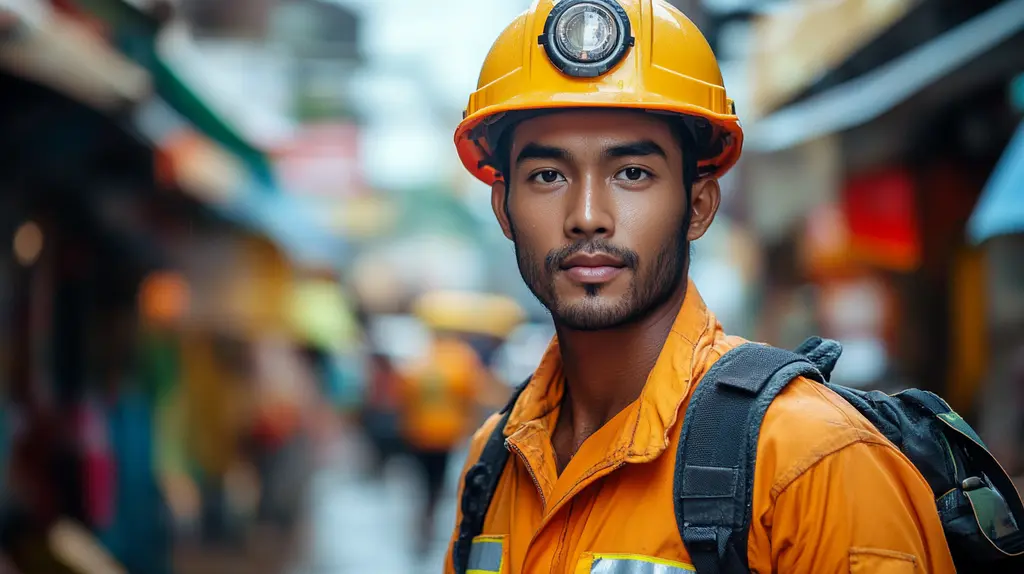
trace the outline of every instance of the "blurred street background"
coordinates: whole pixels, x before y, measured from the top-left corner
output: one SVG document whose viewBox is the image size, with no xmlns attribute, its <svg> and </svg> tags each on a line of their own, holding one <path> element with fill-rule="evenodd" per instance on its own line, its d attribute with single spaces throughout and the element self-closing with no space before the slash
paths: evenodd
<svg viewBox="0 0 1024 574">
<path fill-rule="evenodd" d="M 0 0 L 0 573 L 300 574 L 440 572 L 454 518 L 456 484 L 468 435 L 531 372 L 553 333 L 550 318 L 522 284 L 511 247 L 492 218 L 489 190 L 463 170 L 451 140 L 491 41 L 529 2 L 522 0 Z M 696 243 L 691 275 L 728 332 L 790 348 L 815 333 L 840 340 L 846 349 L 834 382 L 889 391 L 914 386 L 939 392 L 977 428 L 1012 475 L 1024 471 L 1024 0 L 674 0 L 711 41 L 748 136 L 742 160 L 723 182 L 723 207 L 708 236 Z"/>
</svg>

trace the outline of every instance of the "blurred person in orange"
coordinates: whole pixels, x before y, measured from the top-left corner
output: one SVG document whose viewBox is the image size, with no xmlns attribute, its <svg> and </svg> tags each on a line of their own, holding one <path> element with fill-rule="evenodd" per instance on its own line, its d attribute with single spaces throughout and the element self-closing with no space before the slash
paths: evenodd
<svg viewBox="0 0 1024 574">
<path fill-rule="evenodd" d="M 503 339 L 522 320 L 522 311 L 516 303 L 504 297 L 474 293 L 446 292 L 430 292 L 415 303 L 415 314 L 431 329 L 432 337 L 429 347 L 421 359 L 410 364 L 401 377 L 400 414 L 402 436 L 411 454 L 423 471 L 427 496 L 418 526 L 420 555 L 425 553 L 432 538 L 435 511 L 442 492 L 451 452 L 462 444 L 481 420 L 480 412 L 499 407 L 508 397 L 509 387 L 498 381 L 486 366 L 467 338 L 482 336 Z"/>
<path fill-rule="evenodd" d="M 705 235 L 722 201 L 718 180 L 739 158 L 743 134 L 712 50 L 694 23 L 663 0 L 538 0 L 501 33 L 486 58 L 454 142 L 468 171 L 491 187 L 493 211 L 506 237 L 513 242 L 522 279 L 553 317 L 557 333 L 531 379 L 474 436 L 460 486 L 459 512 L 445 571 L 502 573 L 661 572 L 954 572 L 954 566 L 931 489 L 914 464 L 852 405 L 804 371 L 784 371 L 811 354 L 771 368 L 779 355 L 726 334 L 688 277 L 690 243 Z M 758 460 L 756 467 L 693 463 L 732 455 Z M 720 428 L 718 432 L 681 439 L 694 419 Z M 750 408 L 750 418 L 738 418 L 738 407 Z M 764 388 L 776 388 L 777 396 L 757 395 Z M 687 408 L 691 402 L 709 405 L 709 410 Z"/>
</svg>

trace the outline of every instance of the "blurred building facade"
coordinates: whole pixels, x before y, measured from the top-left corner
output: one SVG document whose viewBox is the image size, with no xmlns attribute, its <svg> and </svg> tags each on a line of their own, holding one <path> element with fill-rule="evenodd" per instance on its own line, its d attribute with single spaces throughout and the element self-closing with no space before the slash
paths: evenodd
<svg viewBox="0 0 1024 574">
<path fill-rule="evenodd" d="M 957 407 L 968 413 L 976 406 L 979 386 L 994 358 L 987 323 L 985 274 L 981 251 L 968 242 L 964 226 L 1021 116 L 1009 98 L 1009 86 L 1022 67 L 1021 5 L 1012 1 L 964 3 L 938 1 L 872 3 L 851 1 L 828 4 L 791 2 L 755 19 L 749 64 L 749 137 L 742 171 L 746 218 L 762 239 L 767 256 L 764 338 L 790 344 L 812 330 L 844 340 L 859 372 L 836 373 L 854 385 L 924 386 L 942 392 Z"/>
</svg>

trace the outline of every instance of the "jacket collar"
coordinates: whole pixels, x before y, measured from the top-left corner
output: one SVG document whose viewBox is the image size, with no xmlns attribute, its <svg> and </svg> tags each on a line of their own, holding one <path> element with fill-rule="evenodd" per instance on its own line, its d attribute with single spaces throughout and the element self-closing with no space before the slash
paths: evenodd
<svg viewBox="0 0 1024 574">
<path fill-rule="evenodd" d="M 670 438 L 669 433 L 677 421 L 683 403 L 688 401 L 693 385 L 706 372 L 709 354 L 725 337 L 720 325 L 706 306 L 693 283 L 689 280 L 686 295 L 661 352 L 638 399 L 626 408 L 635 410 L 635 414 L 625 426 L 617 444 L 611 446 L 610 451 L 625 452 L 628 462 L 642 462 L 654 459 L 667 448 Z M 547 419 L 557 412 L 564 393 L 564 380 L 560 350 L 556 335 L 551 341 L 537 369 L 513 408 L 504 431 L 508 437 L 530 423 L 536 424 L 545 419 L 553 426 L 553 418 Z"/>
</svg>

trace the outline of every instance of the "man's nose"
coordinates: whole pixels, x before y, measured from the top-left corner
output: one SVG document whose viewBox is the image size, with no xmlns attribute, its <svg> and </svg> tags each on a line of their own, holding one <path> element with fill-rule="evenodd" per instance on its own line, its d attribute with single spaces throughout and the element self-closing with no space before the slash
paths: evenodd
<svg viewBox="0 0 1024 574">
<path fill-rule="evenodd" d="M 569 204 L 564 226 L 565 236 L 574 240 L 600 237 L 609 238 L 615 233 L 615 218 L 613 202 L 608 189 L 600 177 L 587 176 L 577 184 L 572 186 L 566 196 L 566 200 Z"/>
</svg>

